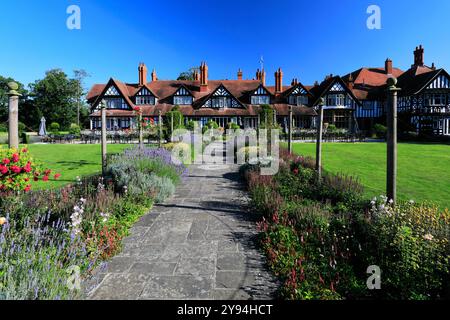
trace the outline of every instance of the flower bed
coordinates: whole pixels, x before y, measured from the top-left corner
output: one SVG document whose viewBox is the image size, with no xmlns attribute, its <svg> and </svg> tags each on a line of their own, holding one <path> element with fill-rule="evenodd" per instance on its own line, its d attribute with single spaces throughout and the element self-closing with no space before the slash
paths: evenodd
<svg viewBox="0 0 450 320">
<path fill-rule="evenodd" d="M 80 179 L 78 183 L 58 190 L 34 191 L 12 195 L 3 193 L 0 200 L 0 299 L 69 299 L 78 298 L 83 295 L 76 285 L 78 279 L 73 277 L 79 271 L 84 278 L 102 261 L 106 260 L 121 251 L 121 241 L 128 233 L 129 228 L 156 202 L 162 201 L 173 193 L 176 185 L 187 168 L 182 165 L 175 165 L 171 162 L 170 153 L 163 149 L 141 149 L 133 148 L 111 158 L 108 168 L 108 175 L 104 178 L 97 176 Z"/>
<path fill-rule="evenodd" d="M 346 176 L 326 174 L 319 182 L 311 159 L 291 155 L 283 150 L 279 173 L 274 176 L 260 176 L 258 166 L 245 165 L 242 169 L 247 181 L 254 209 L 262 214 L 262 220 L 259 224 L 262 246 L 272 269 L 284 282 L 280 294 L 287 299 L 361 299 L 374 298 L 397 299 L 435 299 L 449 296 L 450 271 L 449 267 L 450 249 L 450 214 L 448 210 L 440 211 L 437 207 L 427 204 L 403 203 L 393 206 L 384 198 L 368 201 L 363 198 L 363 190 L 357 180 Z M 367 286 L 368 267 L 375 265 L 381 269 L 381 290 L 369 290 Z"/>
</svg>

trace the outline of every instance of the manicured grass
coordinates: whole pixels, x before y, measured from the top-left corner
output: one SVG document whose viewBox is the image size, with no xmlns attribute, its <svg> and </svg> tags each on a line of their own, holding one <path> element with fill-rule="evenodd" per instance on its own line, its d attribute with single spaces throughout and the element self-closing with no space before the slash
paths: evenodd
<svg viewBox="0 0 450 320">
<path fill-rule="evenodd" d="M 404 200 L 427 201 L 432 201 L 443 207 L 450 208 L 450 146 L 437 144 L 409 144 L 403 143 L 398 145 L 398 188 L 399 198 Z M 385 193 L 386 175 L 386 143 L 359 143 L 355 144 L 339 143 L 324 143 L 323 148 L 323 164 L 325 170 L 337 173 L 343 173 L 358 177 L 364 186 L 366 195 L 371 198 Z M 315 144 L 307 143 L 297 143 L 292 147 L 297 154 L 315 157 Z"/>
<path fill-rule="evenodd" d="M 58 144 L 52 145 L 29 145 L 28 148 L 34 159 L 44 164 L 44 166 L 52 169 L 53 173 L 61 173 L 61 178 L 57 181 L 52 180 L 48 183 L 38 182 L 33 185 L 33 189 L 53 188 L 62 186 L 69 183 L 75 182 L 77 176 L 81 177 L 101 172 L 101 148 L 100 144 L 92 145 Z M 117 153 L 122 151 L 126 148 L 132 147 L 129 145 L 109 144 L 108 147 L 108 153 Z"/>
</svg>

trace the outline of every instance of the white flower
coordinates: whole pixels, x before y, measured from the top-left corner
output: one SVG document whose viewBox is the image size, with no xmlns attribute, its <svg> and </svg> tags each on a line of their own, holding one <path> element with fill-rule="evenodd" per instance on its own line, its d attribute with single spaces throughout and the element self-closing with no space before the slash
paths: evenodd
<svg viewBox="0 0 450 320">
<path fill-rule="evenodd" d="M 429 234 L 427 234 L 423 236 L 424 239 L 428 241 L 432 241 L 434 239 L 433 235 Z"/>
</svg>

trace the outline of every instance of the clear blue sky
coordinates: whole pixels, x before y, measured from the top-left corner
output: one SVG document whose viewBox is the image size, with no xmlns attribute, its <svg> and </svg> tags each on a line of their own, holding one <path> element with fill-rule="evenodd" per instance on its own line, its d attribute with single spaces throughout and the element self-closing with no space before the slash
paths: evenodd
<svg viewBox="0 0 450 320">
<path fill-rule="evenodd" d="M 15 0 L 0 2 L 0 27 L 2 40 L 0 47 L 0 75 L 12 77 L 26 84 L 42 77 L 47 69 L 61 68 L 71 75 L 73 69 L 83 68 L 92 75 L 86 84 L 101 83 L 112 77 L 128 82 L 138 82 L 137 66 L 140 61 L 145 62 L 150 70 L 155 67 L 160 79 L 174 79 L 181 72 L 206 60 L 209 66 L 211 79 L 235 79 L 238 67 L 243 69 L 245 78 L 253 78 L 259 65 L 260 55 L 264 56 L 268 84 L 273 84 L 275 68 L 282 67 L 288 84 L 294 76 L 308 85 L 330 73 L 342 75 L 363 66 L 383 66 L 387 57 L 393 58 L 395 66 L 406 69 L 414 62 L 412 52 L 418 44 L 424 44 L 426 64 L 434 63 L 450 71 L 450 1 L 386 0 L 341 0 L 337 1 L 273 0 L 196 0 L 192 1 L 120 0 Z M 382 30 L 370 30 L 366 27 L 367 7 L 373 3 L 381 7 Z M 66 29 L 67 7 L 74 4 L 81 7 L 81 30 Z"/>
</svg>

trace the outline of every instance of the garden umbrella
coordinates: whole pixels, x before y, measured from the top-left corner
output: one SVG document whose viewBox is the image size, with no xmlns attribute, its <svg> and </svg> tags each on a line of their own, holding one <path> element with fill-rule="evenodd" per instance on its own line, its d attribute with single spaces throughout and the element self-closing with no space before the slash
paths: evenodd
<svg viewBox="0 0 450 320">
<path fill-rule="evenodd" d="M 45 117 L 42 117 L 40 126 L 39 131 L 39 136 L 46 136 L 47 134 L 46 125 L 46 121 Z"/>
</svg>

